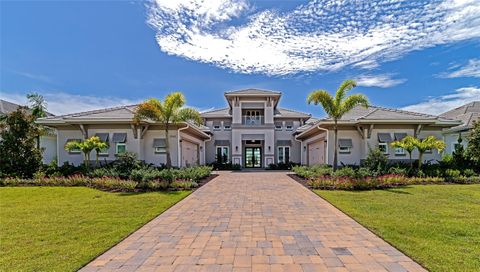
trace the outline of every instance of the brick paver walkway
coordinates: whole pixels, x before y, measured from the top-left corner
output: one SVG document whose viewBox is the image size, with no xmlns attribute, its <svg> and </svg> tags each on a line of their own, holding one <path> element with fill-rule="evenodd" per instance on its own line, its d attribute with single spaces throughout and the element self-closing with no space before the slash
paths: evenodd
<svg viewBox="0 0 480 272">
<path fill-rule="evenodd" d="M 240 172 L 224 173 L 192 194 L 188 197 L 147 224 L 120 243 L 84 267 L 82 271 L 295 271 L 424 271 L 419 265 L 328 203 L 281 172 Z"/>
</svg>

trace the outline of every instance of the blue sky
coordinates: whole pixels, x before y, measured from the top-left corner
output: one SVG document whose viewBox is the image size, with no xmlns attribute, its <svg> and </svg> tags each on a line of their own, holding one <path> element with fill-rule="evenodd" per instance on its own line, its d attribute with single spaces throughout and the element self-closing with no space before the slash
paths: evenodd
<svg viewBox="0 0 480 272">
<path fill-rule="evenodd" d="M 325 89 L 333 92 L 344 79 L 355 78 L 360 85 L 353 91 L 366 94 L 373 104 L 431 113 L 439 113 L 473 100 L 480 100 L 480 1 L 459 1 L 368 1 L 364 2 L 327 0 L 315 1 L 252 1 L 214 0 L 203 3 L 170 0 L 153 2 L 121 1 L 73 1 L 0 1 L 0 98 L 24 104 L 26 93 L 35 91 L 46 96 L 50 111 L 57 114 L 139 102 L 150 97 L 161 98 L 169 92 L 178 90 L 185 93 L 189 105 L 202 110 L 225 107 L 224 91 L 252 87 L 283 91 L 281 106 L 322 116 L 324 112 L 318 107 L 306 105 L 305 99 L 308 93 L 316 89 Z"/>
</svg>

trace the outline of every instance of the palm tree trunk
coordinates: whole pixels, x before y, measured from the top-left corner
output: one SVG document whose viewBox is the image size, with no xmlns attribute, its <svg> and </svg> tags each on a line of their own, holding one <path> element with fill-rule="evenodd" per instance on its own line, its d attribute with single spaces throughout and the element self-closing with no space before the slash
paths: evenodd
<svg viewBox="0 0 480 272">
<path fill-rule="evenodd" d="M 413 167 L 412 154 L 412 153 L 413 152 L 409 152 L 409 157 L 410 169 L 414 168 Z"/>
<path fill-rule="evenodd" d="M 421 169 L 423 158 L 423 152 L 419 151 L 419 155 L 418 166 L 419 171 Z"/>
<path fill-rule="evenodd" d="M 333 166 L 333 170 L 336 171 L 337 169 L 337 156 L 338 142 L 337 138 L 338 136 L 338 132 L 337 121 L 335 118 L 334 131 L 334 149 Z"/>
<path fill-rule="evenodd" d="M 168 124 L 165 124 L 166 129 L 165 130 L 166 140 L 165 144 L 166 154 L 166 165 L 169 169 L 172 165 L 170 152 L 169 137 L 169 129 Z"/>
<path fill-rule="evenodd" d="M 99 153 L 100 152 L 96 151 L 96 167 L 100 166 L 99 165 Z"/>
</svg>

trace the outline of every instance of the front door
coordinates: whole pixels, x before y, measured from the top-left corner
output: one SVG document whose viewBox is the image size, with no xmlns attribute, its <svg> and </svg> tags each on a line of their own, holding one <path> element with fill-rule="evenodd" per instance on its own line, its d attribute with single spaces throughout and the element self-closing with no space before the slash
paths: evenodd
<svg viewBox="0 0 480 272">
<path fill-rule="evenodd" d="M 258 168 L 262 167 L 261 151 L 261 147 L 245 147 L 245 167 L 248 168 Z"/>
</svg>

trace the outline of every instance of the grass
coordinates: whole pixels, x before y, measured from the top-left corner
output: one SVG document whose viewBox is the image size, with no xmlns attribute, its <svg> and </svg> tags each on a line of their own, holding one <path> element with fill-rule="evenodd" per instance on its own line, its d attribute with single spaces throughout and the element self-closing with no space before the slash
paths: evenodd
<svg viewBox="0 0 480 272">
<path fill-rule="evenodd" d="M 173 192 L 129 193 L 109 193 L 83 187 L 2 187 L 0 191 L 0 271 L 74 271 L 114 245 L 144 224 L 158 215 L 189 194 L 185 191 Z"/>
<path fill-rule="evenodd" d="M 328 191 L 316 190 L 315 192 L 399 249 L 411 257 L 431 271 L 480 271 L 480 185 L 420 185 L 386 190 L 364 191 Z"/>
</svg>

